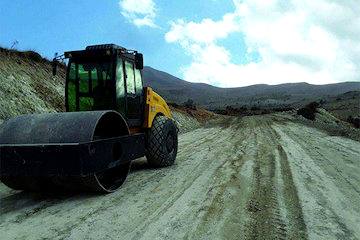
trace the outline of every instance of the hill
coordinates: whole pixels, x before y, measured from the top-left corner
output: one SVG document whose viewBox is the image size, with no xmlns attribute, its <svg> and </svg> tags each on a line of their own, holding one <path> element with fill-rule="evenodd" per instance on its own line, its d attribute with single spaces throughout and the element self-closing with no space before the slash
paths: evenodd
<svg viewBox="0 0 360 240">
<path fill-rule="evenodd" d="M 182 103 L 191 98 L 195 103 L 211 109 L 219 108 L 223 108 L 229 105 L 236 107 L 245 106 L 275 107 L 284 106 L 300 106 L 307 102 L 333 97 L 351 91 L 360 90 L 360 82 L 351 82 L 323 85 L 314 85 L 306 83 L 292 83 L 276 85 L 267 85 L 263 84 L 237 88 L 220 88 L 200 83 L 190 83 L 175 77 L 167 73 L 149 67 L 145 67 L 143 72 L 145 84 L 151 86 L 163 96 L 167 100 L 171 102 Z"/>
</svg>

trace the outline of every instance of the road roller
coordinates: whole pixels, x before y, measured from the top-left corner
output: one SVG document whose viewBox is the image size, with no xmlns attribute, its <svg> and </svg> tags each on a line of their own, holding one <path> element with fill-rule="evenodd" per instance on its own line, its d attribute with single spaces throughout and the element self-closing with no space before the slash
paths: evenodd
<svg viewBox="0 0 360 240">
<path fill-rule="evenodd" d="M 143 55 L 135 50 L 130 50 L 113 44 L 86 46 L 85 50 L 65 52 L 62 56 L 55 57 L 53 61 L 53 74 L 56 75 L 57 67 L 66 65 L 60 65 L 60 59 L 67 59 L 65 89 L 65 112 L 59 113 L 32 114 L 18 116 L 5 121 L 0 127 L 0 180 L 11 189 L 31 191 L 86 191 L 110 193 L 118 189 L 124 182 L 129 172 L 132 161 L 145 156 L 150 167 L 157 168 L 170 166 L 175 162 L 178 145 L 178 128 L 173 118 L 169 107 L 163 98 L 149 87 L 143 87 L 142 71 L 143 67 Z"/>
</svg>

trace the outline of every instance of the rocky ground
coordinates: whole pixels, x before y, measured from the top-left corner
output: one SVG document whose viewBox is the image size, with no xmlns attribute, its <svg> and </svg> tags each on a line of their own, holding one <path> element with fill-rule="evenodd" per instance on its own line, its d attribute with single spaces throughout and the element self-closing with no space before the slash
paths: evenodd
<svg viewBox="0 0 360 240">
<path fill-rule="evenodd" d="M 328 239 L 360 239 L 360 142 L 328 132 L 302 122 L 296 117 L 287 113 L 246 117 L 217 117 L 206 123 L 185 131 L 179 136 L 179 150 L 176 164 L 171 167 L 157 170 L 148 168 L 145 159 L 139 159 L 133 163 L 131 172 L 125 184 L 115 193 L 106 195 L 72 194 L 63 195 L 31 193 L 13 191 L 0 184 L 0 225 L 1 239 Z M 184 125 L 187 121 L 183 115 L 177 120 Z"/>
</svg>

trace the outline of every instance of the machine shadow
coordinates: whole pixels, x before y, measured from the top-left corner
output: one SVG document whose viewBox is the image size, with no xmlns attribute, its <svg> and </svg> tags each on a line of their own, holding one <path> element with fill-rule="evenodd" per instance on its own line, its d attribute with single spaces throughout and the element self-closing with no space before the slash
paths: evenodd
<svg viewBox="0 0 360 240">
<path fill-rule="evenodd" d="M 141 171 L 149 170 L 153 170 L 154 168 L 150 166 L 147 162 L 146 158 L 144 157 L 133 161 L 131 165 L 130 174 L 133 173 Z"/>
<path fill-rule="evenodd" d="M 69 200 L 80 201 L 84 199 L 88 199 L 93 197 L 102 196 L 98 193 L 76 192 L 67 192 L 63 191 L 55 192 L 33 192 L 21 191 L 17 191 L 13 194 L 3 197 L 2 197 L 0 193 L 0 216 L 15 211 L 26 209 L 25 214 L 29 214 L 26 212 L 39 211 L 45 208 L 57 205 Z"/>
<path fill-rule="evenodd" d="M 48 192 L 37 192 L 17 191 L 13 190 L 14 192 L 13 194 L 3 197 L 0 190 L 0 216 L 14 211 L 18 211 L 22 209 L 29 209 L 29 211 L 34 211 L 33 208 L 39 210 L 40 208 L 44 208 L 53 206 L 69 200 L 78 201 L 83 199 L 87 199 L 95 197 L 100 197 L 104 195 L 100 193 L 82 192 L 61 191 L 63 190 Z M 132 162 L 130 171 L 129 175 L 130 174 L 143 171 L 153 170 L 155 169 L 148 165 L 146 158 L 141 158 Z M 121 191 L 121 189 L 118 190 Z"/>
</svg>

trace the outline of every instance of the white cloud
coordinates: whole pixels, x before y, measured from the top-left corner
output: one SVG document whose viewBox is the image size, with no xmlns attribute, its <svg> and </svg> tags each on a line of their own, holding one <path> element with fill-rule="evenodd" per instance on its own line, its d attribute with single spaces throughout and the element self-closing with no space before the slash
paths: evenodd
<svg viewBox="0 0 360 240">
<path fill-rule="evenodd" d="M 157 26 L 154 22 L 154 20 L 156 16 L 156 6 L 153 0 L 120 0 L 119 3 L 122 15 L 135 25 L 139 27 L 145 26 L 152 27 L 157 27 Z"/>
<path fill-rule="evenodd" d="M 168 43 L 179 43 L 193 58 L 192 64 L 183 68 L 184 79 L 195 82 L 203 82 L 225 87 L 234 87 L 262 83 L 275 84 L 289 82 L 307 82 L 317 84 L 332 83 L 344 81 L 360 81 L 360 14 L 360 7 L 355 0 L 342 1 L 328 0 L 295 0 L 291 1 L 273 0 L 266 1 L 258 0 L 234 0 L 235 11 L 227 14 L 219 21 L 205 19 L 198 23 L 179 20 L 172 23 L 170 31 L 164 36 Z M 232 52 L 220 45 L 218 40 L 225 39 L 235 32 L 240 32 L 246 44 L 248 55 L 255 52 L 259 54 L 260 60 L 256 62 L 250 62 L 246 64 L 235 64 L 231 59 L 236 53 Z M 245 59 L 249 56 L 241 56 Z"/>
<path fill-rule="evenodd" d="M 234 20 L 236 16 L 233 14 L 226 14 L 221 21 L 216 22 L 210 19 L 203 19 L 201 23 L 190 22 L 186 23 L 185 21 L 181 19 L 171 23 L 171 31 L 166 34 L 165 37 L 166 41 L 170 42 L 174 42 L 178 41 L 183 44 L 187 44 L 191 42 L 208 43 L 212 43 L 217 39 L 226 38 L 230 32 L 239 31 L 239 27 Z"/>
</svg>

